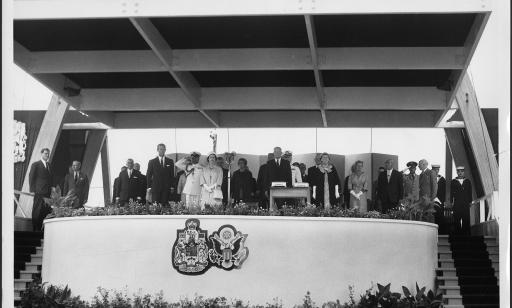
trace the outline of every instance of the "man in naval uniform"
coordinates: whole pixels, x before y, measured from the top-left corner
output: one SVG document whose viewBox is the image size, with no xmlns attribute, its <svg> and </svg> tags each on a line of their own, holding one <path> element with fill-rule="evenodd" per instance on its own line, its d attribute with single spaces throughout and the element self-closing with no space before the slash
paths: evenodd
<svg viewBox="0 0 512 308">
<path fill-rule="evenodd" d="M 457 173 L 457 177 L 451 181 L 450 197 L 450 201 L 453 206 L 453 214 L 454 218 L 455 232 L 459 234 L 470 235 L 470 205 L 472 201 L 472 187 L 471 183 L 469 179 L 465 178 L 464 173 L 464 167 L 459 165 L 456 169 Z"/>
</svg>

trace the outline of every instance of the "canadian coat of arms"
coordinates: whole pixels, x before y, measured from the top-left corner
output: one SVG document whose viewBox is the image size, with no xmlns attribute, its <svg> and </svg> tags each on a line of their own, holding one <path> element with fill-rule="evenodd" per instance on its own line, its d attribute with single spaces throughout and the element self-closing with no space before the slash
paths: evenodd
<svg viewBox="0 0 512 308">
<path fill-rule="evenodd" d="M 209 237 L 210 243 L 209 256 L 209 260 L 213 265 L 226 270 L 239 269 L 247 258 L 249 253 L 248 249 L 245 245 L 245 241 L 248 235 L 236 230 L 232 225 L 223 225 Z"/>
<path fill-rule="evenodd" d="M 178 272 L 189 275 L 194 275 L 201 274 L 207 270 L 210 266 L 208 259 L 208 245 L 207 240 L 208 236 L 207 231 L 201 230 L 199 219 L 188 219 L 185 223 L 185 228 L 177 230 L 177 238 L 173 246 L 173 266 Z"/>
<path fill-rule="evenodd" d="M 239 269 L 247 258 L 250 250 L 244 245 L 248 235 L 236 230 L 232 225 L 223 225 L 208 238 L 208 231 L 200 229 L 200 220 L 193 218 L 185 220 L 185 229 L 177 229 L 177 236 L 172 249 L 172 265 L 179 273 L 187 275 L 198 275 L 204 273 L 213 265 L 226 270 Z"/>
</svg>

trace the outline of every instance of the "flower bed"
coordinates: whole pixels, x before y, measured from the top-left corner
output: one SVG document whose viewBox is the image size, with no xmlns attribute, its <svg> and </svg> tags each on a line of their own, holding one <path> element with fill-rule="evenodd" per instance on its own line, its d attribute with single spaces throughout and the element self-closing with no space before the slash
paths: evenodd
<svg viewBox="0 0 512 308">
<path fill-rule="evenodd" d="M 127 206 L 123 207 L 115 205 L 108 205 L 104 207 L 74 209 L 59 203 L 54 203 L 52 207 L 54 211 L 46 217 L 47 219 L 64 217 L 87 216 L 142 215 L 232 215 L 255 216 L 283 216 L 306 217 L 343 217 L 385 219 L 411 220 L 420 221 L 433 222 L 433 210 L 431 204 L 404 202 L 398 209 L 392 210 L 385 214 L 376 211 L 360 212 L 356 209 L 347 209 L 339 207 L 335 207 L 327 209 L 310 204 L 289 206 L 285 205 L 280 209 L 274 211 L 256 207 L 243 203 L 238 203 L 231 207 L 218 206 L 214 207 L 208 205 L 203 209 L 198 206 L 193 206 L 187 207 L 181 202 L 170 202 L 166 205 L 156 204 L 143 204 L 135 202 L 130 202 Z"/>
<path fill-rule="evenodd" d="M 30 284 L 26 292 L 22 296 L 21 307 L 65 307 L 88 308 L 108 308 L 112 307 L 127 308 L 145 308 L 153 307 L 164 308 L 168 307 L 176 308 L 180 307 L 195 308 L 205 307 L 218 308 L 234 307 L 239 308 L 281 308 L 282 304 L 278 298 L 265 305 L 252 305 L 238 299 L 229 300 L 224 297 L 206 298 L 197 294 L 193 300 L 184 298 L 177 302 L 169 302 L 165 300 L 162 291 L 154 295 L 146 294 L 133 294 L 133 297 L 128 296 L 127 292 L 106 289 L 98 287 L 97 293 L 89 303 L 78 296 L 73 296 L 70 288 L 42 284 L 40 280 Z M 363 308 L 386 307 L 393 308 L 414 308 L 418 307 L 431 308 L 442 307 L 442 295 L 439 290 L 427 292 L 425 287 L 421 288 L 416 284 L 415 294 L 405 287 L 401 287 L 404 294 L 391 291 L 390 284 L 384 285 L 377 284 L 372 286 L 362 295 L 355 297 L 353 286 L 349 286 L 350 295 L 348 300 L 343 303 L 339 300 L 331 301 L 318 305 L 314 301 L 310 292 L 306 293 L 301 303 L 293 308 L 354 308 L 358 307 Z"/>
</svg>

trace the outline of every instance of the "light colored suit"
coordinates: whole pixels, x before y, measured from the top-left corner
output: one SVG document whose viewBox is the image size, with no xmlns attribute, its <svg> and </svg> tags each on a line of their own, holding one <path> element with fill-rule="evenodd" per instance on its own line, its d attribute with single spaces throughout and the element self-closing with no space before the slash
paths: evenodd
<svg viewBox="0 0 512 308">
<path fill-rule="evenodd" d="M 419 194 L 420 198 L 425 197 L 425 196 L 429 198 L 429 200 L 433 201 L 437 196 L 437 174 L 430 169 L 427 168 L 420 174 L 419 179 Z"/>
<path fill-rule="evenodd" d="M 187 206 L 193 204 L 199 204 L 201 191 L 200 180 L 203 170 L 203 166 L 199 164 L 189 165 L 187 166 L 185 158 L 177 161 L 175 165 L 176 167 L 185 171 L 186 181 L 182 193 L 186 195 L 186 200 Z"/>
<path fill-rule="evenodd" d="M 409 199 L 413 201 L 415 201 L 419 200 L 419 180 L 420 176 L 416 174 L 412 173 L 408 173 L 410 174 L 404 174 L 403 177 L 404 193 L 404 197 L 405 199 Z"/>
</svg>

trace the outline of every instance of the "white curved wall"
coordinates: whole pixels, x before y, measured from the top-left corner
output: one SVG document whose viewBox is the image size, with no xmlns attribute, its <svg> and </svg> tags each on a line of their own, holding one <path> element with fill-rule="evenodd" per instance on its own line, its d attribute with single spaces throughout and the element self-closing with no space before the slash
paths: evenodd
<svg viewBox="0 0 512 308">
<path fill-rule="evenodd" d="M 437 225 L 426 223 L 405 221 L 347 218 L 325 218 L 213 216 L 113 216 L 109 217 L 81 217 L 53 219 L 45 221 L 45 236 L 42 277 L 44 281 L 54 284 L 69 285 L 74 293 L 88 299 L 94 295 L 98 286 L 120 290 L 127 286 L 130 295 L 140 289 L 144 292 L 153 293 L 163 290 L 166 298 L 174 300 L 187 296 L 192 299 L 195 293 L 205 296 L 223 296 L 248 300 L 253 304 L 272 302 L 272 298 L 279 297 L 285 307 L 300 303 L 307 290 L 311 291 L 314 302 L 319 303 L 339 298 L 342 302 L 348 300 L 348 285 L 354 285 L 356 297 L 369 287 L 371 282 L 392 283 L 392 290 L 400 291 L 402 285 L 412 288 L 415 283 L 433 288 L 437 258 Z M 235 228 L 248 236 L 246 245 L 251 253 L 240 270 L 226 271 L 213 267 L 201 276 L 186 276 L 178 273 L 171 265 L 171 250 L 176 237 L 176 230 L 184 228 L 185 220 L 192 217 L 200 219 L 202 230 L 208 230 L 208 236 L 224 224 L 232 224 Z"/>
</svg>

